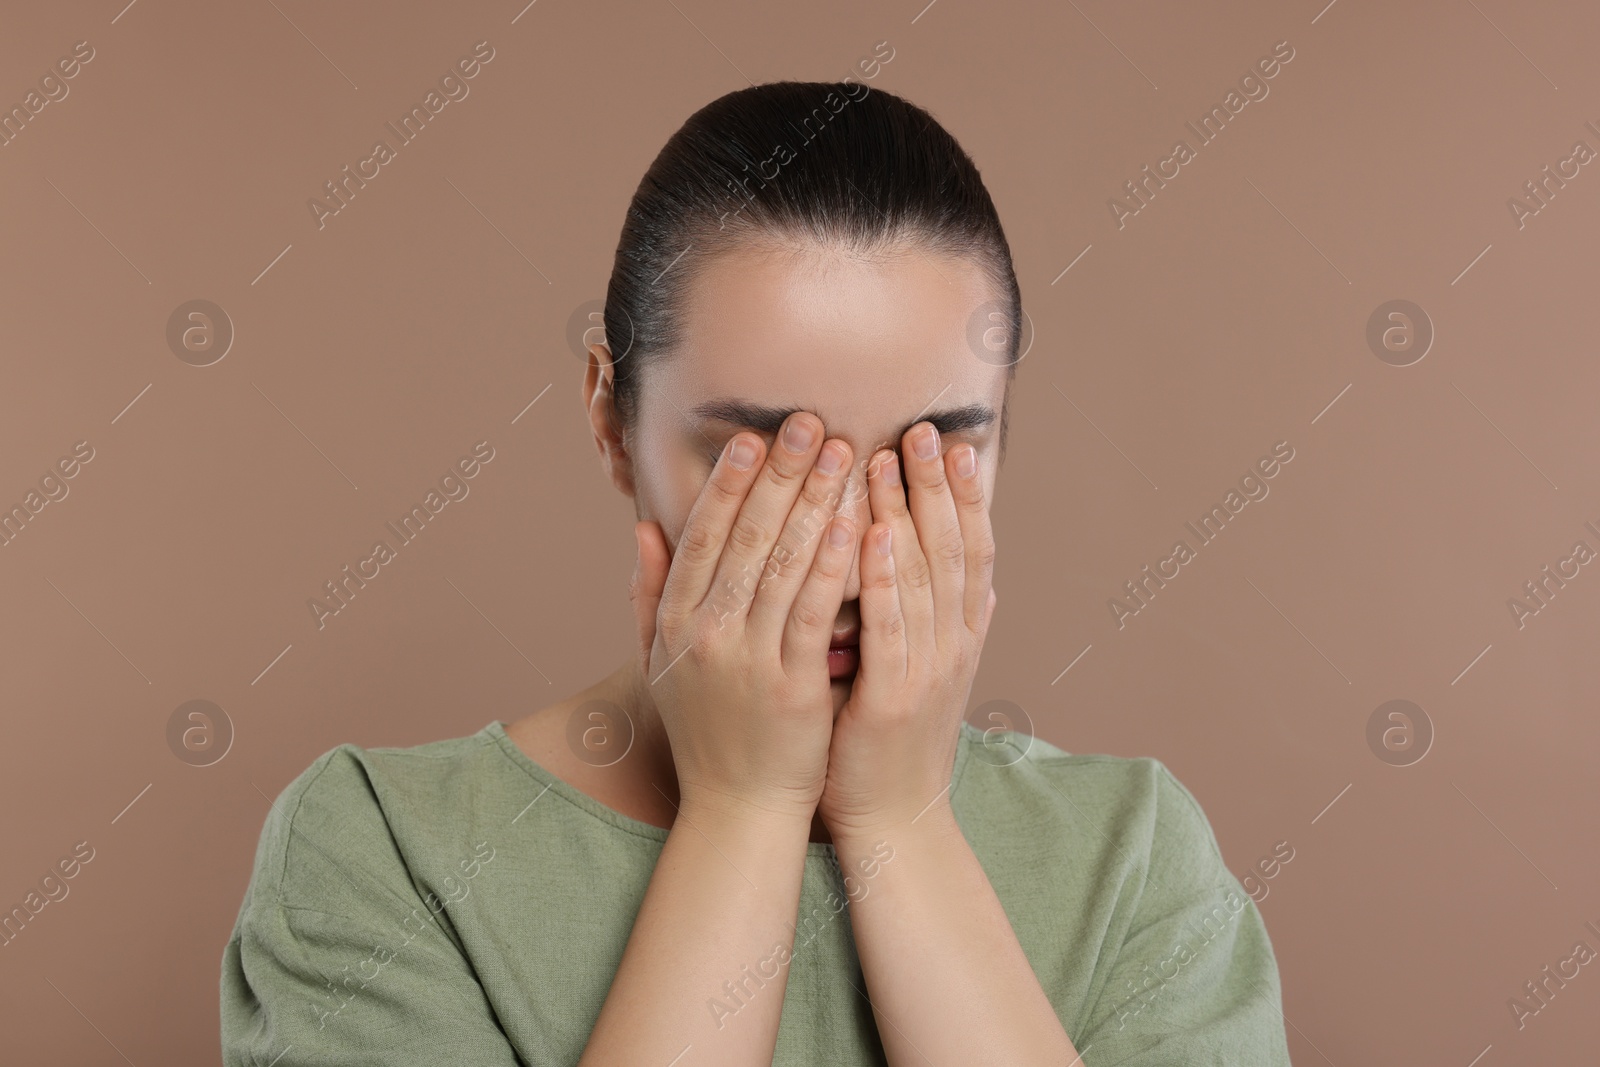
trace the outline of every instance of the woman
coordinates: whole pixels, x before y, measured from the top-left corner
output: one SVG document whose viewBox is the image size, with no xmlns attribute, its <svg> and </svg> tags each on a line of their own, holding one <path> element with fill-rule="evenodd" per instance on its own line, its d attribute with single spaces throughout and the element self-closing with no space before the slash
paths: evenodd
<svg viewBox="0 0 1600 1067">
<path fill-rule="evenodd" d="M 962 719 L 994 603 L 989 505 L 1002 452 L 1021 312 L 1009 246 L 973 162 L 925 110 L 863 85 L 783 82 L 730 93 L 693 115 L 656 158 L 630 204 L 606 300 L 606 343 L 592 345 L 582 393 L 605 473 L 636 502 L 638 656 L 587 689 L 512 724 L 409 749 L 338 748 L 323 755 L 274 802 L 222 973 L 222 1039 L 227 1064 L 1073 1064 L 1288 1064 L 1276 962 L 1261 916 L 1223 863 L 1209 824 L 1192 796 L 1157 759 L 1072 754 L 1010 732 L 983 734 Z"/>
</svg>

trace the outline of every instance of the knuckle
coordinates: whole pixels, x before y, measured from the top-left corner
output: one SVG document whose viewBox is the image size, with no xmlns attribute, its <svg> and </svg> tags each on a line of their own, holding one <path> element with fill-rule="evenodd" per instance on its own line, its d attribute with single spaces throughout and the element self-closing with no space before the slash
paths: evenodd
<svg viewBox="0 0 1600 1067">
<path fill-rule="evenodd" d="M 888 615 L 888 617 L 882 620 L 882 631 L 885 637 L 893 641 L 899 641 L 904 633 L 905 627 L 903 614 L 897 610 Z"/>
<path fill-rule="evenodd" d="M 769 455 L 769 459 L 762 469 L 762 476 L 769 484 L 786 489 L 792 488 L 797 480 L 803 476 L 809 468 L 805 458 L 790 456 L 782 449 L 774 448 Z"/>
<path fill-rule="evenodd" d="M 819 474 L 817 477 L 808 479 L 801 492 L 801 501 L 806 507 L 805 516 L 814 518 L 831 512 L 842 495 L 838 489 L 829 485 L 825 478 Z"/>
<path fill-rule="evenodd" d="M 741 512 L 730 531 L 729 543 L 747 553 L 756 551 L 763 545 L 765 538 L 764 526 L 757 518 L 750 514 Z"/>
<path fill-rule="evenodd" d="M 954 570 L 963 567 L 966 559 L 966 546 L 959 530 L 951 530 L 939 538 L 935 548 L 936 559 L 945 570 Z"/>
<path fill-rule="evenodd" d="M 926 560 L 919 555 L 904 563 L 902 570 L 902 576 L 907 585 L 913 589 L 920 591 L 928 588 L 931 583 L 931 570 Z"/>
<path fill-rule="evenodd" d="M 679 546 L 679 553 L 688 552 L 693 558 L 706 555 L 713 551 L 717 543 L 717 536 L 708 526 L 699 522 L 692 522 L 686 526 L 680 537 Z"/>
<path fill-rule="evenodd" d="M 710 478 L 704 488 L 714 502 L 726 506 L 736 504 L 744 495 L 744 488 L 739 479 L 732 472 L 720 471 Z"/>
<path fill-rule="evenodd" d="M 680 615 L 662 610 L 658 615 L 657 622 L 658 634 L 665 646 L 675 650 L 681 647 L 685 634 L 686 621 Z"/>
<path fill-rule="evenodd" d="M 816 633 L 825 626 L 831 626 L 831 620 L 825 619 L 823 615 L 812 602 L 805 598 L 800 598 L 791 607 L 791 619 L 797 631 L 807 634 Z"/>
<path fill-rule="evenodd" d="M 974 563 L 981 571 L 986 572 L 992 569 L 996 559 L 996 545 L 993 537 L 985 536 L 978 540 L 971 547 L 972 558 Z"/>
</svg>

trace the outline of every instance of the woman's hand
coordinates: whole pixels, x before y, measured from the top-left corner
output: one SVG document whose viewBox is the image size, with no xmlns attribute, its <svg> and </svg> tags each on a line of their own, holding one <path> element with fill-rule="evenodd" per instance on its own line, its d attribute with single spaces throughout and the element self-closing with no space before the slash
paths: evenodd
<svg viewBox="0 0 1600 1067">
<path fill-rule="evenodd" d="M 875 834 L 908 824 L 930 808 L 946 803 L 961 721 L 996 599 L 991 585 L 995 548 L 976 455 L 969 444 L 959 444 L 942 456 L 937 431 L 928 423 L 918 423 L 902 439 L 909 493 L 902 489 L 900 466 L 892 450 L 876 454 L 868 470 L 868 496 L 874 520 L 861 547 L 860 664 L 851 692 L 834 725 L 825 788 L 818 809 L 833 838 Z"/>
<path fill-rule="evenodd" d="M 764 464 L 765 443 L 748 431 L 732 437 L 692 509 L 673 555 L 658 523 L 644 519 L 636 525 L 639 556 L 631 593 L 638 625 L 641 668 L 671 743 L 684 808 L 737 816 L 762 812 L 811 820 L 824 784 L 833 709 L 826 655 L 854 553 L 855 536 L 848 519 L 834 517 L 851 464 L 851 449 L 842 440 L 823 441 L 823 425 L 816 415 L 799 411 L 788 418 Z"/>
</svg>

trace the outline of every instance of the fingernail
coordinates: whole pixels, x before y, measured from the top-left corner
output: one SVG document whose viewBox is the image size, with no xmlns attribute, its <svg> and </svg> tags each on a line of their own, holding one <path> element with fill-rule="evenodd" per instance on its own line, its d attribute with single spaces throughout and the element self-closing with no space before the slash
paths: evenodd
<svg viewBox="0 0 1600 1067">
<path fill-rule="evenodd" d="M 828 534 L 828 539 L 831 546 L 835 548 L 843 548 L 848 544 L 850 535 L 848 525 L 843 519 L 835 519 L 830 526 Z"/>
<path fill-rule="evenodd" d="M 739 470 L 746 470 L 753 464 L 757 451 L 755 446 L 747 437 L 737 437 L 730 444 L 728 456 L 730 465 Z"/>
<path fill-rule="evenodd" d="M 918 431 L 913 440 L 913 447 L 918 457 L 924 460 L 933 460 L 938 456 L 939 446 L 938 433 L 931 424 Z"/>
<path fill-rule="evenodd" d="M 893 453 L 884 453 L 884 457 L 879 464 L 880 475 L 886 485 L 893 488 L 900 484 L 897 459 Z"/>
<path fill-rule="evenodd" d="M 878 538 L 878 548 L 881 555 L 887 556 L 891 554 L 892 528 L 885 528 L 880 534 Z"/>
<path fill-rule="evenodd" d="M 956 466 L 958 474 L 965 478 L 970 478 L 975 474 L 977 467 L 974 447 L 970 445 L 962 445 L 956 457 Z"/>
<path fill-rule="evenodd" d="M 807 451 L 815 438 L 814 429 L 809 420 L 798 418 L 791 418 L 785 426 L 783 437 L 786 448 L 793 453 L 799 454 Z"/>
<path fill-rule="evenodd" d="M 831 475 L 835 473 L 842 467 L 844 459 L 842 449 L 835 445 L 830 444 L 824 447 L 817 461 L 817 467 L 824 475 Z"/>
</svg>

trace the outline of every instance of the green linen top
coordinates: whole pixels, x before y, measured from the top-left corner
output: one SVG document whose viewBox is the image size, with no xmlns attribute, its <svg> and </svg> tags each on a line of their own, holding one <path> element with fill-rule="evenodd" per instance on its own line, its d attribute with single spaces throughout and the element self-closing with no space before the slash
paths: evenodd
<svg viewBox="0 0 1600 1067">
<path fill-rule="evenodd" d="M 607 995 L 668 831 L 616 812 L 530 760 L 495 720 L 475 734 L 407 748 L 338 747 L 326 752 L 284 789 L 267 814 L 241 910 L 221 960 L 222 1061 L 230 1067 L 443 1065 L 544 1067 L 577 1063 Z M 1067 753 L 1039 739 L 962 724 L 949 797 L 956 820 L 985 871 L 1045 993 L 1087 1067 L 1279 1067 L 1289 1063 L 1276 958 L 1261 914 L 1223 862 L 1212 828 L 1193 796 L 1158 759 Z M 773 1065 L 885 1065 L 851 930 L 849 904 L 833 845 L 809 843 Z M 723 1018 L 740 1005 L 724 991 L 708 991 L 707 1010 Z"/>
</svg>

